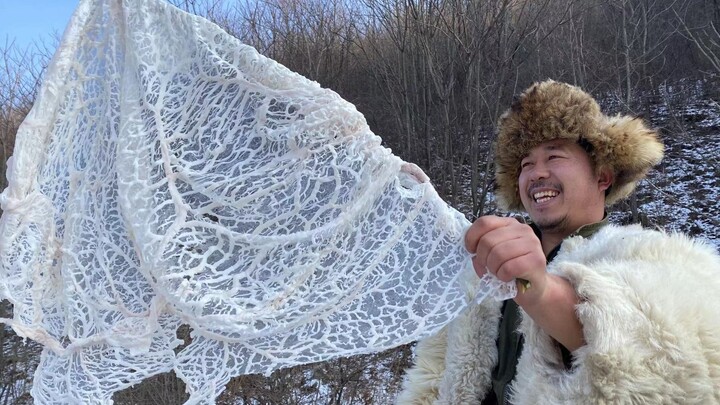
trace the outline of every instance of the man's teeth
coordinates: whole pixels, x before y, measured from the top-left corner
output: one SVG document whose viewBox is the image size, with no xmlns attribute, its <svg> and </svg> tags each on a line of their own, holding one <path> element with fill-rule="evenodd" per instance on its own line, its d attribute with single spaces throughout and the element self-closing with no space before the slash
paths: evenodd
<svg viewBox="0 0 720 405">
<path fill-rule="evenodd" d="M 537 203 L 541 203 L 549 200 L 555 197 L 559 194 L 557 191 L 544 191 L 533 194 L 533 197 Z"/>
</svg>

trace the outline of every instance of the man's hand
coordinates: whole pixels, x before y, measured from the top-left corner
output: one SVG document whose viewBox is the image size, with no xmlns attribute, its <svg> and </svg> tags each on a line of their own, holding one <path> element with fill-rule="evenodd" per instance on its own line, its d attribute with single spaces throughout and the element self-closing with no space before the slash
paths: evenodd
<svg viewBox="0 0 720 405">
<path fill-rule="evenodd" d="M 473 265 L 476 273 L 480 276 L 489 271 L 503 281 L 520 280 L 526 280 L 530 287 L 526 290 L 518 283 L 520 293 L 516 299 L 519 305 L 531 305 L 536 301 L 540 299 L 547 285 L 546 259 L 540 242 L 530 226 L 520 223 L 514 218 L 490 216 L 484 216 L 475 221 L 466 233 L 465 240 L 466 248 L 472 253 L 476 254 L 473 260 Z"/>
<path fill-rule="evenodd" d="M 472 264 L 479 277 L 489 271 L 503 281 L 526 280 L 530 282 L 530 287 L 525 292 L 521 289 L 515 300 L 536 323 L 543 330 L 561 344 L 571 351 L 575 350 L 585 344 L 582 327 L 574 310 L 580 299 L 568 281 L 558 276 L 547 274 L 545 255 L 540 241 L 529 226 L 520 223 L 513 218 L 505 218 L 493 216 L 484 216 L 475 221 L 466 233 L 465 242 L 467 250 L 476 254 Z"/>
</svg>

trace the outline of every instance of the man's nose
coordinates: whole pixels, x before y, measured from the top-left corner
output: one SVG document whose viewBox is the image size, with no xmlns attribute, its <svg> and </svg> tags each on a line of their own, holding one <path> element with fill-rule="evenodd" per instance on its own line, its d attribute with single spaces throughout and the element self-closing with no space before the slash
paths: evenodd
<svg viewBox="0 0 720 405">
<path fill-rule="evenodd" d="M 530 180 L 535 181 L 548 178 L 549 176 L 549 171 L 547 165 L 541 162 L 537 162 L 533 165 L 533 169 L 530 175 Z"/>
</svg>

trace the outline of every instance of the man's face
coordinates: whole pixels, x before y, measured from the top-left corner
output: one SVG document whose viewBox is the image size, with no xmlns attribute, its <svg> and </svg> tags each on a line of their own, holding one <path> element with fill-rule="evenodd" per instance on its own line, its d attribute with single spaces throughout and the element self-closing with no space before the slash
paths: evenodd
<svg viewBox="0 0 720 405">
<path fill-rule="evenodd" d="M 519 178 L 519 189 L 521 200 L 527 212 L 541 231 L 562 233 L 568 235 L 584 225 L 595 222 L 602 218 L 604 207 L 605 190 L 611 185 L 611 175 L 596 175 L 588 155 L 585 150 L 574 141 L 564 140 L 554 140 L 543 143 L 532 149 L 521 162 L 521 172 Z"/>
</svg>

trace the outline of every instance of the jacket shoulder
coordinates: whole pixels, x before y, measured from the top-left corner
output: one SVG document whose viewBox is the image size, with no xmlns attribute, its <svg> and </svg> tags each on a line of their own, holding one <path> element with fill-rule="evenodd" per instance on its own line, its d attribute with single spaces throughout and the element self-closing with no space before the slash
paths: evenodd
<svg viewBox="0 0 720 405">
<path fill-rule="evenodd" d="M 524 318 L 522 327 L 526 340 L 526 348 L 519 362 L 517 379 L 513 387 L 517 404 L 536 403 L 538 397 L 545 398 L 544 403 L 712 403 L 720 400 L 720 358 L 716 354 L 720 348 L 720 304 L 714 299 L 720 287 L 720 257 L 712 246 L 682 234 L 643 229 L 637 226 L 621 227 L 608 225 L 590 239 L 570 238 L 547 269 L 567 279 L 581 298 L 575 310 L 583 327 L 586 345 L 573 353 L 573 369 L 568 372 L 562 365 L 555 341 L 541 330 L 528 316 Z"/>
<path fill-rule="evenodd" d="M 575 262 L 592 264 L 596 263 L 617 261 L 622 262 L 639 262 L 661 264 L 665 266 L 673 264 L 682 264 L 686 268 L 688 264 L 697 266 L 714 267 L 720 272 L 720 256 L 715 248 L 702 240 L 693 238 L 681 233 L 673 232 L 669 233 L 661 230 L 645 229 L 637 225 L 623 226 L 607 225 L 590 238 L 574 237 L 567 239 L 564 243 L 555 262 Z"/>
</svg>

